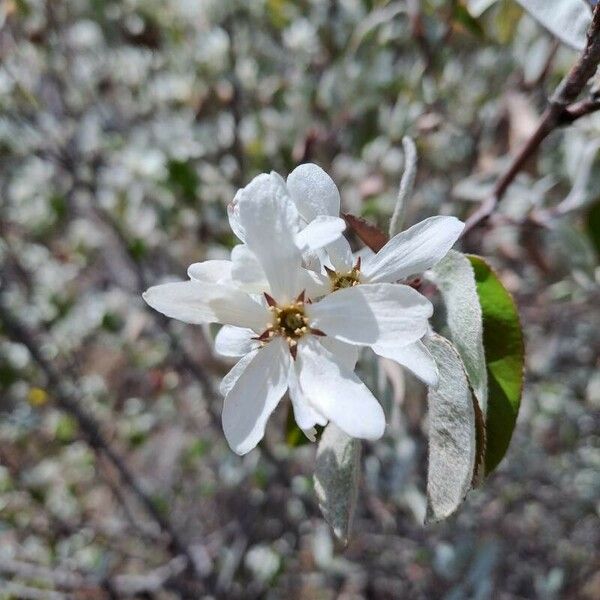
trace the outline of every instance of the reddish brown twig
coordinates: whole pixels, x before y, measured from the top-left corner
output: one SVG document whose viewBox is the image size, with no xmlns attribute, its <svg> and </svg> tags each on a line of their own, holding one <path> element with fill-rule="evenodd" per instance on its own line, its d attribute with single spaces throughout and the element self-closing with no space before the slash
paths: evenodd
<svg viewBox="0 0 600 600">
<path fill-rule="evenodd" d="M 568 125 L 580 118 L 600 109 L 600 100 L 594 97 L 577 103 L 577 99 L 589 80 L 593 77 L 600 63 L 600 4 L 594 8 L 592 22 L 588 31 L 586 47 L 578 61 L 550 99 L 548 106 L 542 115 L 536 129 L 495 185 L 490 195 L 467 220 L 463 236 L 477 226 L 486 221 L 495 209 L 516 177 L 544 140 L 553 130 L 561 126 Z"/>
</svg>

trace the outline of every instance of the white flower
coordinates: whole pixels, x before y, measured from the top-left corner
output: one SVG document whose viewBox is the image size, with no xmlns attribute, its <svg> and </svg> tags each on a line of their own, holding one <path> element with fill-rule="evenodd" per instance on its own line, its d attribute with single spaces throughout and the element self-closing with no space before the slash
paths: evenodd
<svg viewBox="0 0 600 600">
<path fill-rule="evenodd" d="M 383 434 L 385 421 L 382 408 L 368 389 L 353 372 L 359 347 L 365 346 L 399 351 L 425 336 L 432 311 L 431 302 L 408 286 L 386 283 L 373 283 L 336 290 L 313 304 L 305 292 L 306 272 L 302 267 L 302 253 L 312 246 L 303 239 L 301 226 L 297 209 L 285 196 L 285 184 L 277 175 L 259 175 L 237 196 L 235 226 L 265 278 L 262 296 L 254 295 L 239 287 L 231 275 L 235 263 L 211 261 L 190 267 L 191 281 L 154 286 L 145 292 L 144 298 L 148 304 L 165 315 L 195 324 L 215 322 L 225 324 L 217 339 L 217 349 L 224 354 L 241 358 L 223 380 L 221 390 L 225 396 L 222 419 L 226 438 L 234 451 L 242 455 L 254 448 L 263 437 L 267 419 L 288 389 L 298 426 L 307 431 L 330 420 L 352 437 L 375 439 Z M 316 219 L 319 228 L 327 220 Z"/>
<path fill-rule="evenodd" d="M 246 231 L 239 218 L 239 207 L 243 200 L 250 201 L 261 194 L 267 188 L 275 200 L 276 210 L 285 212 L 289 230 L 289 240 L 293 246 L 301 251 L 304 263 L 308 263 L 316 251 L 340 238 L 346 223 L 337 215 L 322 215 L 307 223 L 301 217 L 291 199 L 284 180 L 276 172 L 256 176 L 249 185 L 239 190 L 234 199 L 228 208 L 229 220 L 232 230 L 242 242 L 246 241 Z M 239 288 L 251 293 L 261 293 L 265 291 L 277 295 L 277 290 L 271 289 L 265 268 L 246 243 L 234 247 L 231 254 L 231 261 L 207 261 L 191 265 L 188 270 L 188 277 L 200 281 L 224 282 L 231 281 Z M 321 283 L 310 273 L 302 271 L 297 274 L 302 280 L 302 288 L 311 296 L 311 290 Z M 275 215 L 267 215 L 262 234 L 268 244 L 269 238 L 269 219 Z"/>
<path fill-rule="evenodd" d="M 325 273 L 320 273 L 320 296 L 341 288 L 352 287 L 358 284 L 393 283 L 404 280 L 412 275 L 426 271 L 442 259 L 458 239 L 465 224 L 451 216 L 438 216 L 427 219 L 396 235 L 378 252 L 361 252 L 358 259 L 353 256 L 349 243 L 342 236 L 326 247 L 330 266 L 325 265 Z M 310 224 L 315 219 L 338 215 L 340 210 L 340 195 L 335 183 L 321 168 L 314 164 L 302 164 L 288 176 L 287 185 L 290 195 L 303 219 Z M 435 362 L 422 342 L 418 340 L 408 345 L 373 344 L 373 350 L 379 355 L 393 360 L 406 367 L 425 383 L 433 386 L 437 385 L 438 375 Z M 319 295 L 319 283 L 313 282 L 313 295 Z"/>
</svg>

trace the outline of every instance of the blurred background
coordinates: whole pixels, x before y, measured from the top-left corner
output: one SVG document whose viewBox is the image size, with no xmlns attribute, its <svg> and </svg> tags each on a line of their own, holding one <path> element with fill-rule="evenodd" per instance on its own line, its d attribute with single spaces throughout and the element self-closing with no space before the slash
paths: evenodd
<svg viewBox="0 0 600 600">
<path fill-rule="evenodd" d="M 273 169 L 285 176 L 300 162 L 314 161 L 330 173 L 340 188 L 345 209 L 387 228 L 404 165 L 401 137 L 414 137 L 420 157 L 416 190 L 407 207 L 407 225 L 437 213 L 466 217 L 486 195 L 514 152 L 531 133 L 549 95 L 579 55 L 553 39 L 511 0 L 500 0 L 476 18 L 463 1 L 290 0 L 2 0 L 0 16 L 0 598 L 225 598 L 600 599 L 600 310 L 600 168 L 600 117 L 592 115 L 552 135 L 510 188 L 495 220 L 469 234 L 461 248 L 487 256 L 517 300 L 527 340 L 526 385 L 517 428 L 506 459 L 483 487 L 471 493 L 457 515 L 445 523 L 424 527 L 427 421 L 425 391 L 407 376 L 387 379 L 366 355 L 362 369 L 375 392 L 396 406 L 385 440 L 364 446 L 362 478 L 353 536 L 347 548 L 339 548 L 320 514 L 313 493 L 314 444 L 293 448 L 286 441 L 287 403 L 272 417 L 262 446 L 242 459 L 229 451 L 220 426 L 221 399 L 215 389 L 230 366 L 211 352 L 215 330 L 165 321 L 142 302 L 141 293 L 148 285 L 184 277 L 188 263 L 227 256 L 235 241 L 226 220 L 226 203 L 257 173 Z M 531 211 L 559 206 L 549 224 L 540 228 L 527 218 Z"/>
</svg>

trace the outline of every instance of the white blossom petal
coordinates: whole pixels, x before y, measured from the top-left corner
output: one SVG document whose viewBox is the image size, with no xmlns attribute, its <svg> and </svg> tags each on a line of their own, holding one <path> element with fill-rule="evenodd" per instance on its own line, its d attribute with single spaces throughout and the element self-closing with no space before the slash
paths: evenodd
<svg viewBox="0 0 600 600">
<path fill-rule="evenodd" d="M 194 263 L 188 267 L 187 273 L 189 278 L 198 281 L 216 283 L 229 281 L 231 278 L 232 262 L 227 260 L 209 260 L 201 262 Z"/>
<path fill-rule="evenodd" d="M 433 307 L 429 301 L 415 290 L 406 285 L 382 283 L 383 284 L 363 284 L 339 290 L 306 307 L 306 312 L 312 326 L 337 339 L 352 344 L 370 346 L 375 344 L 384 345 L 406 345 L 416 341 L 426 334 L 428 326 L 427 319 L 433 314 Z"/>
<path fill-rule="evenodd" d="M 144 300 L 153 308 L 169 317 L 193 324 L 201 324 L 213 322 L 251 328 L 258 331 L 263 331 L 268 325 L 270 318 L 270 314 L 267 308 L 254 300 L 246 293 L 234 287 L 220 284 L 208 283 L 192 280 L 183 282 L 168 283 L 151 287 L 143 295 Z"/>
<path fill-rule="evenodd" d="M 346 273 L 350 271 L 356 262 L 354 259 L 352 251 L 349 242 L 343 237 L 341 237 L 327 246 L 327 253 L 332 266 L 338 273 Z"/>
<path fill-rule="evenodd" d="M 241 244 L 234 247 L 231 254 L 232 263 L 231 272 L 231 277 L 238 286 L 249 293 L 262 293 L 266 291 L 270 292 L 270 287 L 263 269 L 258 260 L 251 250 L 245 244 Z"/>
<path fill-rule="evenodd" d="M 257 335 L 252 329 L 236 327 L 228 325 L 224 325 L 217 334 L 215 340 L 215 351 L 222 356 L 237 357 L 243 356 L 260 346 L 260 343 L 255 339 Z"/>
<path fill-rule="evenodd" d="M 354 371 L 360 354 L 360 347 L 340 341 L 334 338 L 328 336 L 324 336 L 319 340 L 324 347 L 334 356 L 336 361 L 343 366 L 346 370 Z"/>
<path fill-rule="evenodd" d="M 219 386 L 219 391 L 224 397 L 228 394 L 244 371 L 248 365 L 253 359 L 258 351 L 258 349 L 256 349 L 243 356 L 223 378 Z"/>
<path fill-rule="evenodd" d="M 338 217 L 319 215 L 309 222 L 307 226 L 296 235 L 296 243 L 302 252 L 319 249 L 326 246 L 339 239 L 346 226 L 345 221 Z"/>
<path fill-rule="evenodd" d="M 446 216 L 437 216 L 425 220 L 396 235 L 375 255 L 364 260 L 361 269 L 365 279 L 372 283 L 379 282 L 392 282 L 400 280 L 417 273 L 421 273 L 433 266 L 443 258 L 458 239 L 464 227 L 464 223 L 454 217 Z"/>
<path fill-rule="evenodd" d="M 235 235 L 243 242 L 245 242 L 245 232 L 240 222 L 239 213 L 239 202 L 245 192 L 245 188 L 243 188 L 238 190 L 232 202 L 227 207 L 228 218 L 230 226 Z"/>
<path fill-rule="evenodd" d="M 238 454 L 243 455 L 253 449 L 263 437 L 267 420 L 284 394 L 288 386 L 289 369 L 291 358 L 287 345 L 282 338 L 276 338 L 258 351 L 247 364 L 225 397 L 222 418 L 224 433 L 231 448 Z"/>
<path fill-rule="evenodd" d="M 385 358 L 393 360 L 409 370 L 426 385 L 434 387 L 438 386 L 439 374 L 435 361 L 421 340 L 407 345 L 394 347 L 390 344 L 378 346 L 376 343 L 372 348 L 375 353 Z"/>
<path fill-rule="evenodd" d="M 329 277 L 311 270 L 303 269 L 300 277 L 301 283 L 301 288 L 305 291 L 308 298 L 314 300 L 323 296 L 331 292 L 332 288 Z"/>
<path fill-rule="evenodd" d="M 340 195 L 336 185 L 328 174 L 317 165 L 309 163 L 298 166 L 287 178 L 287 186 L 291 197 L 303 218 L 308 222 L 320 215 L 339 216 L 340 208 Z"/>
<path fill-rule="evenodd" d="M 285 189 L 279 178 L 274 175 L 258 175 L 244 190 L 244 194 L 239 198 L 239 221 L 245 233 L 246 243 L 261 265 L 269 282 L 272 295 L 280 302 L 290 301 L 299 293 L 299 276 L 301 261 L 301 253 L 295 243 L 295 238 L 298 228 L 298 215 L 295 206 L 290 202 Z"/>
<path fill-rule="evenodd" d="M 327 255 L 324 249 L 319 249 L 317 250 L 309 250 L 302 253 L 303 266 L 307 269 L 317 272 L 321 272 L 322 266 L 327 260 Z"/>
<path fill-rule="evenodd" d="M 289 385 L 289 394 L 294 414 L 294 418 L 299 428 L 305 431 L 311 430 L 315 425 L 319 425 L 323 426 L 327 424 L 327 419 L 314 408 L 309 403 L 300 387 L 294 364 L 290 364 Z"/>
<path fill-rule="evenodd" d="M 364 246 L 355 252 L 353 255 L 354 264 L 359 257 L 362 261 L 372 260 L 375 256 L 375 252 L 370 248 L 368 246 Z"/>
<path fill-rule="evenodd" d="M 296 369 L 301 387 L 308 402 L 317 410 L 347 434 L 353 437 L 367 439 L 377 439 L 382 436 L 385 428 L 385 417 L 381 406 L 369 390 L 352 371 L 344 368 L 327 349 L 311 335 L 299 342 Z"/>
</svg>

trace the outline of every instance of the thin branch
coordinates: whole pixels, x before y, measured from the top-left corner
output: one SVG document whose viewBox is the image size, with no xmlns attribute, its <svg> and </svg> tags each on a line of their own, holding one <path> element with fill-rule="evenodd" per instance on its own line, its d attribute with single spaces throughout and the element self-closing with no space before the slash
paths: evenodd
<svg viewBox="0 0 600 600">
<path fill-rule="evenodd" d="M 88 443 L 94 450 L 107 458 L 117 470 L 122 480 L 144 507 L 149 515 L 170 540 L 169 545 L 174 555 L 181 555 L 186 558 L 189 571 L 201 585 L 206 576 L 196 567 L 192 553 L 171 522 L 158 508 L 126 464 L 125 460 L 102 433 L 99 425 L 91 415 L 84 410 L 81 400 L 74 391 L 75 387 L 62 372 L 58 371 L 53 364 L 46 359 L 40 349 L 41 345 L 38 339 L 15 318 L 0 299 L 0 319 L 5 332 L 15 341 L 27 347 L 31 355 L 44 374 L 58 406 L 73 417 L 77 422 Z"/>
<path fill-rule="evenodd" d="M 571 105 L 564 110 L 560 117 L 560 125 L 567 125 L 572 123 L 580 118 L 588 115 L 600 110 L 600 98 L 593 98 L 589 99 L 586 99 Z"/>
<path fill-rule="evenodd" d="M 548 106 L 542 115 L 536 129 L 495 185 L 490 196 L 482 204 L 467 220 L 463 236 L 474 228 L 487 220 L 502 199 L 510 185 L 549 134 L 558 127 L 571 124 L 578 119 L 600 109 L 600 100 L 593 97 L 587 100 L 575 102 L 587 83 L 594 75 L 600 63 L 600 3 L 594 10 L 592 22 L 588 31 L 586 47 L 578 61 L 557 89 L 550 100 Z"/>
</svg>

